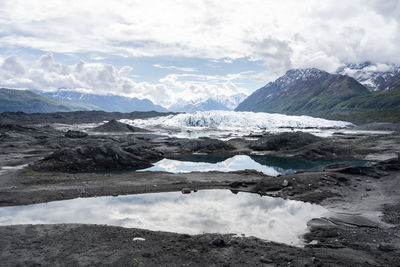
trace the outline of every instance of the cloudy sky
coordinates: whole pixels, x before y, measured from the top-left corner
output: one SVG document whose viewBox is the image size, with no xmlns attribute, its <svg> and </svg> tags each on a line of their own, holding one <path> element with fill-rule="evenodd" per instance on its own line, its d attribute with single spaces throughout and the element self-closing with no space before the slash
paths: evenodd
<svg viewBox="0 0 400 267">
<path fill-rule="evenodd" d="M 162 1 L 146 0 L 93 1 L 57 0 L 0 0 L 0 86 L 12 88 L 30 88 L 48 90 L 63 88 L 103 94 L 115 94 L 148 98 L 156 103 L 168 106 L 176 102 L 196 100 L 219 96 L 230 96 L 243 93 L 248 94 L 292 68 L 316 67 L 332 72 L 343 63 L 370 61 L 375 63 L 400 64 L 400 0 L 338 0 L 330 1 L 306 0 L 278 1 L 256 0 L 241 1 L 229 0 L 166 0 Z"/>
</svg>

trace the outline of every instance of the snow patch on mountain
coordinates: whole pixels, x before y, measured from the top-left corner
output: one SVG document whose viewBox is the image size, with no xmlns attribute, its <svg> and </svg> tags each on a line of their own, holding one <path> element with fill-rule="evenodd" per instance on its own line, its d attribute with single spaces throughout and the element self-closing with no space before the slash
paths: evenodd
<svg viewBox="0 0 400 267">
<path fill-rule="evenodd" d="M 239 93 L 241 94 L 237 94 L 229 96 L 219 96 L 212 98 L 216 101 L 227 107 L 228 109 L 232 110 L 236 108 L 248 95 L 247 95 L 243 93 Z"/>
<path fill-rule="evenodd" d="M 285 75 L 282 76 L 275 81 L 272 83 L 274 83 L 278 86 L 282 87 L 282 88 L 292 84 L 300 80 L 306 81 L 307 80 L 322 77 L 320 76 L 327 72 L 314 68 L 308 68 L 306 69 L 292 69 L 287 71 Z"/>
<path fill-rule="evenodd" d="M 134 121 L 124 120 L 123 122 L 139 127 L 179 129 L 183 130 L 188 129 L 194 130 L 199 129 L 228 130 L 231 131 L 266 131 L 281 128 L 344 128 L 353 124 L 342 121 L 335 121 L 307 116 L 290 116 L 281 114 L 277 114 L 248 112 L 220 111 L 205 111 L 191 114 L 183 114 L 173 115 L 142 120 L 132 120 Z"/>
<path fill-rule="evenodd" d="M 348 64 L 338 69 L 337 72 L 338 74 L 347 75 L 352 77 L 372 91 L 381 91 L 389 89 L 388 88 L 386 83 L 396 75 L 400 74 L 400 66 L 393 65 L 389 64 L 374 64 L 370 62 L 364 62 L 357 64 Z"/>
</svg>

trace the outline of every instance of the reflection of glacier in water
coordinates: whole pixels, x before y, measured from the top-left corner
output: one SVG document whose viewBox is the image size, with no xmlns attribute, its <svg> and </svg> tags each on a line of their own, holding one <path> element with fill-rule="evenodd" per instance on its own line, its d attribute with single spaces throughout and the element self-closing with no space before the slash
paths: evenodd
<svg viewBox="0 0 400 267">
<path fill-rule="evenodd" d="M 307 232 L 307 223 L 310 219 L 320 217 L 328 211 L 322 207 L 308 203 L 269 197 L 261 197 L 257 194 L 243 193 L 233 194 L 227 190 L 205 190 L 183 196 L 180 192 L 157 193 L 114 197 L 82 198 L 32 205 L 0 208 L 0 225 L 28 224 L 81 223 L 100 224 L 147 229 L 157 231 L 165 231 L 192 234 L 211 233 L 234 234 L 252 236 L 267 240 L 300 246 L 302 242 L 300 236 Z"/>
<path fill-rule="evenodd" d="M 253 160 L 248 156 L 242 155 L 238 155 L 227 159 L 221 162 L 214 163 L 202 162 L 195 162 L 174 160 L 168 159 L 164 159 L 154 164 L 156 165 L 141 171 L 164 171 L 174 173 L 186 173 L 194 171 L 200 171 L 204 172 L 211 171 L 218 171 L 225 172 L 241 170 L 250 169 L 256 170 L 262 172 L 267 175 L 276 176 L 281 173 L 272 167 L 261 165 Z"/>
<path fill-rule="evenodd" d="M 229 158 L 221 156 L 195 155 L 193 156 L 183 157 L 179 159 L 164 159 L 158 162 L 156 162 L 154 166 L 140 171 L 164 171 L 174 173 L 186 173 L 194 171 L 200 171 L 204 172 L 211 171 L 218 171 L 223 172 L 236 171 L 249 169 L 262 172 L 267 175 L 274 176 L 281 174 L 287 174 L 294 173 L 301 170 L 314 170 L 335 163 L 350 163 L 353 165 L 363 165 L 366 163 L 362 161 L 347 161 L 336 159 L 315 159 L 285 158 L 262 156 L 257 156 L 237 155 Z"/>
</svg>

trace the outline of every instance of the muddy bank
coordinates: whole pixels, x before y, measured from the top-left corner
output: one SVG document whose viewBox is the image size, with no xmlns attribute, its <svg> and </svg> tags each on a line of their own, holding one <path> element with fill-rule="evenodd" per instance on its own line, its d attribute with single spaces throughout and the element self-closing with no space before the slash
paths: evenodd
<svg viewBox="0 0 400 267">
<path fill-rule="evenodd" d="M 358 174 L 354 174 L 355 170 L 348 168 L 300 173 L 288 176 L 270 177 L 252 171 L 231 173 L 195 173 L 182 175 L 160 174 L 142 173 L 143 177 L 118 175 L 109 179 L 109 184 L 99 184 L 97 193 L 108 187 L 110 191 L 102 191 L 107 195 L 114 193 L 126 193 L 172 190 L 188 186 L 199 189 L 203 187 L 215 188 L 219 186 L 233 190 L 256 191 L 257 193 L 318 202 L 334 211 L 328 217 L 310 221 L 310 232 L 304 236 L 306 245 L 302 248 L 261 240 L 256 238 L 214 234 L 188 235 L 97 225 L 79 225 L 73 224 L 0 226 L 0 261 L 8 266 L 40 264 L 46 266 L 62 265 L 67 266 L 233 266 L 396 266 L 400 259 L 400 235 L 400 200 L 397 193 L 400 185 L 399 160 L 386 162 L 372 167 L 359 169 Z M 83 197 L 88 196 L 97 190 L 93 183 L 96 178 L 81 174 L 71 177 L 65 177 L 57 181 L 49 174 L 46 179 L 42 172 L 31 183 L 22 184 L 13 190 L 13 199 L 25 199 L 27 205 L 36 196 L 46 197 L 44 191 L 51 191 L 65 193 L 60 199 L 72 197 L 69 190 L 78 184 L 88 192 L 81 191 Z M 149 186 L 158 180 L 157 186 Z M 99 182 L 106 178 L 99 176 Z M 34 191 L 40 187 L 43 191 Z"/>
<path fill-rule="evenodd" d="M 394 180 L 393 175 L 400 171 L 400 164 L 398 159 L 384 161 L 369 167 L 349 167 L 332 165 L 319 171 L 303 172 L 275 177 L 269 176 L 253 170 L 249 170 L 230 172 L 197 172 L 177 174 L 162 172 L 136 172 L 132 171 L 124 172 L 73 173 L 47 172 L 39 172 L 29 169 L 25 169 L 9 173 L 1 176 L 0 185 L 0 206 L 31 204 L 80 197 L 88 197 L 109 195 L 132 194 L 148 192 L 178 191 L 184 188 L 202 189 L 209 188 L 226 188 L 235 191 L 243 191 L 315 203 L 322 203 L 327 199 L 335 198 L 339 199 L 360 191 L 364 193 L 371 191 L 373 187 L 372 183 L 381 183 L 387 179 Z"/>
<path fill-rule="evenodd" d="M 9 266 L 21 265 L 28 266 L 40 265 L 45 266 L 185 266 L 328 266 L 396 266 L 399 258 L 397 252 L 385 253 L 382 250 L 379 256 L 386 255 L 380 258 L 367 252 L 349 248 L 321 248 L 307 247 L 303 249 L 288 246 L 281 244 L 267 242 L 253 238 L 239 238 L 226 235 L 207 234 L 194 236 L 116 227 L 109 227 L 97 225 L 68 225 L 9 226 L 0 228 L 2 253 L 0 257 L 1 262 Z M 144 241 L 132 241 L 137 237 L 145 239 Z"/>
</svg>

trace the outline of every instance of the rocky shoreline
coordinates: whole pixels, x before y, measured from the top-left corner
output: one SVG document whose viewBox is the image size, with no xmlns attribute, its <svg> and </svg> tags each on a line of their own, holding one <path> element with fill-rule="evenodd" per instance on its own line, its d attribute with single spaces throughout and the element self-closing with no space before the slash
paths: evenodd
<svg viewBox="0 0 400 267">
<path fill-rule="evenodd" d="M 328 140 L 297 132 L 274 135 L 262 135 L 255 138 L 237 138 L 226 141 L 207 138 L 192 139 L 166 138 L 148 133 L 144 135 L 76 134 L 68 136 L 49 125 L 20 125 L 9 120 L 0 125 L 0 161 L 3 166 L 15 166 L 32 163 L 27 167 L 6 172 L 0 175 L 0 206 L 24 205 L 72 198 L 177 191 L 187 188 L 196 190 L 222 188 L 237 192 L 242 191 L 271 196 L 317 203 L 333 211 L 329 217 L 309 221 L 310 231 L 304 237 L 306 244 L 304 248 L 290 246 L 249 237 L 237 237 L 213 234 L 189 235 L 97 225 L 58 224 L 54 225 L 17 225 L 0 227 L 0 262 L 6 266 L 52 266 L 56 265 L 73 266 L 266 266 L 397 266 L 400 259 L 400 198 L 397 193 L 400 187 L 400 161 L 396 155 L 400 152 L 400 136 L 396 133 L 381 135 L 366 135 L 358 134 L 336 135 Z M 172 158 L 184 155 L 251 155 L 255 153 L 275 156 L 313 158 L 344 158 L 374 161 L 371 166 L 361 167 L 338 165 L 332 165 L 316 171 L 309 171 L 273 177 L 251 170 L 231 172 L 198 172 L 179 174 L 160 172 L 132 172 L 110 173 L 103 170 L 124 169 L 131 170 L 148 166 L 164 157 Z M 146 241 L 132 241 L 136 237 L 144 238 Z"/>
</svg>

